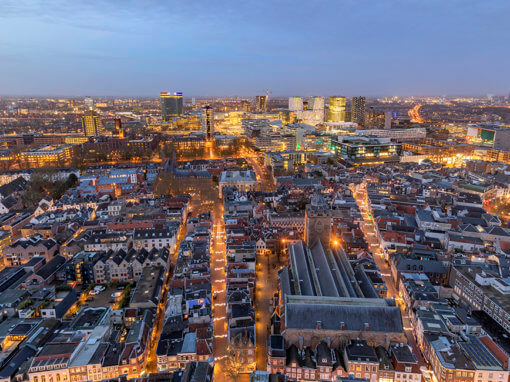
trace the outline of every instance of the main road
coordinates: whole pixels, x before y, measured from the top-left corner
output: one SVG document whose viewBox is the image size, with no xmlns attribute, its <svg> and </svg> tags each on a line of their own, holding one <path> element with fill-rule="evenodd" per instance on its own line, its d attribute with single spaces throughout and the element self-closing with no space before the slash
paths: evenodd
<svg viewBox="0 0 510 382">
<path fill-rule="evenodd" d="M 256 358 L 257 370 L 267 370 L 267 342 L 270 331 L 270 321 L 272 313 L 272 299 L 274 294 L 277 289 L 277 273 L 280 266 L 279 259 L 275 254 L 258 254 L 256 265 L 256 281 L 255 305 L 256 317 Z M 261 157 L 247 156 L 248 163 L 252 166 L 257 176 L 258 188 L 260 191 L 271 192 L 275 191 L 274 179 L 267 169 L 260 165 Z"/>
</svg>

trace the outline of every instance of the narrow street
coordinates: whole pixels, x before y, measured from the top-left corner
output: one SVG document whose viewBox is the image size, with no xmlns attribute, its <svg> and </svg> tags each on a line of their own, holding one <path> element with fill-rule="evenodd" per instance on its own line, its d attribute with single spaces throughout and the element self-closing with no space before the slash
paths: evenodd
<svg viewBox="0 0 510 382">
<path fill-rule="evenodd" d="M 353 195 L 361 212 L 363 219 L 362 230 L 364 234 L 370 250 L 385 282 L 387 287 L 387 298 L 393 298 L 401 309 L 402 321 L 406 335 L 415 355 L 418 359 L 420 366 L 425 366 L 426 362 L 418 346 L 413 330 L 412 324 L 405 307 L 399 295 L 398 288 L 393 279 L 390 267 L 385 257 L 377 238 L 375 223 L 369 210 L 367 202 L 366 184 L 363 183 L 354 190 Z"/>
<path fill-rule="evenodd" d="M 257 256 L 256 277 L 257 277 L 255 302 L 256 314 L 256 354 L 257 370 L 267 370 L 267 343 L 270 327 L 270 320 L 272 313 L 272 299 L 273 295 L 277 289 L 277 274 L 279 266 L 278 258 L 274 255 L 269 255 L 266 254 Z"/>
<path fill-rule="evenodd" d="M 168 287 L 173 275 L 173 269 L 176 263 L 178 254 L 178 250 L 180 243 L 184 238 L 186 234 L 185 224 L 183 224 L 180 229 L 176 246 L 176 249 L 174 253 L 170 255 L 169 268 L 165 276 L 165 280 L 161 297 L 158 307 L 151 337 L 149 352 L 147 358 L 146 370 L 147 374 L 153 373 L 157 372 L 157 361 L 156 350 L 163 326 L 165 315 L 165 311 L 168 294 Z"/>
</svg>

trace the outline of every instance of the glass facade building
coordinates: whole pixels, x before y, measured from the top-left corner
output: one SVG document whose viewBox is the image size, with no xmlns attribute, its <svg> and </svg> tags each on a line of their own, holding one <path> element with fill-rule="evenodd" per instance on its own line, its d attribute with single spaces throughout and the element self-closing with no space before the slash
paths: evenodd
<svg viewBox="0 0 510 382">
<path fill-rule="evenodd" d="M 342 96 L 333 96 L 329 97 L 328 120 L 330 122 L 346 122 L 346 98 Z"/>
<path fill-rule="evenodd" d="M 182 93 L 175 92 L 173 95 L 167 92 L 161 92 L 160 95 L 161 102 L 162 120 L 165 122 L 171 121 L 174 118 L 183 115 L 183 98 Z"/>
</svg>

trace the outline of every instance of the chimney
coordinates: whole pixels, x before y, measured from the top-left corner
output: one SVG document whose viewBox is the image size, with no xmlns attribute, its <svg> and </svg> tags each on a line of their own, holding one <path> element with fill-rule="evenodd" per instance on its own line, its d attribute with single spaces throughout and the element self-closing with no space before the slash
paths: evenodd
<svg viewBox="0 0 510 382">
<path fill-rule="evenodd" d="M 365 329 L 365 331 L 369 331 L 370 330 L 369 323 L 364 323 Z"/>
</svg>

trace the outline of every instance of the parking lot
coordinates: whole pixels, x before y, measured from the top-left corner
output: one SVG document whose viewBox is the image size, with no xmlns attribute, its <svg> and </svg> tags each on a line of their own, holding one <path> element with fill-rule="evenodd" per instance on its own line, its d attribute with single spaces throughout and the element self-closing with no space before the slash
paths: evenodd
<svg viewBox="0 0 510 382">
<path fill-rule="evenodd" d="M 118 303 L 121 301 L 125 287 L 106 287 L 106 290 L 102 291 L 98 295 L 88 294 L 85 304 L 92 307 L 101 306 L 110 306 L 114 309 L 118 308 Z M 122 292 L 122 295 L 116 298 L 111 295 L 117 292 Z"/>
</svg>

